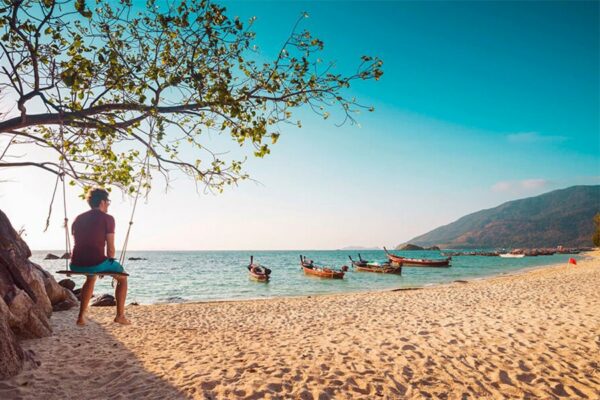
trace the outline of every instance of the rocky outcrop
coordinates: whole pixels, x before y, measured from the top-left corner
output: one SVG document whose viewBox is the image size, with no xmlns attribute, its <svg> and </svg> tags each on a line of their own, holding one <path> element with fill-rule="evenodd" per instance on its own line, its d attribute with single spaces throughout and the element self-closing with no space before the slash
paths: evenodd
<svg viewBox="0 0 600 400">
<path fill-rule="evenodd" d="M 54 260 L 62 258 L 56 255 L 51 253 L 50 253 L 49 253 L 45 256 L 44 260 Z"/>
<path fill-rule="evenodd" d="M 109 294 L 103 294 L 103 295 L 96 297 L 93 301 L 91 305 L 91 306 L 100 307 L 112 306 L 116 306 L 116 301 L 115 297 Z"/>
<path fill-rule="evenodd" d="M 79 303 L 71 291 L 59 285 L 51 275 L 40 267 L 29 260 L 31 253 L 27 245 L 13 228 L 5 214 L 0 209 L 0 379 L 14 375 L 20 371 L 26 358 L 17 339 L 24 338 L 37 338 L 50 335 L 52 331 L 49 321 L 54 306 L 60 304 L 60 309 L 68 309 Z"/>
<path fill-rule="evenodd" d="M 398 250 L 404 251 L 417 250 L 424 250 L 424 248 L 416 245 L 410 244 L 404 244 L 406 245 L 399 246 L 395 249 Z"/>
<path fill-rule="evenodd" d="M 61 286 L 71 291 L 75 290 L 75 287 L 76 285 L 74 281 L 70 279 L 63 279 L 58 282 L 58 284 Z"/>
<path fill-rule="evenodd" d="M 11 315 L 10 311 L 4 301 L 0 301 L 0 380 L 18 373 L 22 367 L 24 360 L 24 356 L 22 348 L 18 343 L 16 337 L 11 328 L 9 319 Z"/>
</svg>

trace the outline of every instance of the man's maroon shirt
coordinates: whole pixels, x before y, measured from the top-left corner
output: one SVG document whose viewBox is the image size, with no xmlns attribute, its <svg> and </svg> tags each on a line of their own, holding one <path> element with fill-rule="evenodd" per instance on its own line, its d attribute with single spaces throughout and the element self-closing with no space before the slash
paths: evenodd
<svg viewBox="0 0 600 400">
<path fill-rule="evenodd" d="M 98 209 L 92 209 L 77 216 L 72 225 L 72 231 L 75 242 L 71 261 L 73 265 L 81 267 L 94 266 L 100 264 L 107 258 L 104 251 L 107 234 L 115 233 L 115 223 L 114 218 Z"/>
</svg>

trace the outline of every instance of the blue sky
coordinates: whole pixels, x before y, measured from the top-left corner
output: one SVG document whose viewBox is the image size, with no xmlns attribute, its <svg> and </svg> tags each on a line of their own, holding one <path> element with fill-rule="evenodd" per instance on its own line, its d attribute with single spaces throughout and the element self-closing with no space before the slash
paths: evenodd
<svg viewBox="0 0 600 400">
<path fill-rule="evenodd" d="M 298 112 L 304 128 L 282 127 L 282 137 L 266 159 L 247 161 L 247 171 L 261 183 L 246 182 L 220 196 L 196 194 L 193 183 L 177 177 L 167 194 L 159 185 L 139 209 L 130 247 L 140 249 L 330 249 L 349 245 L 392 246 L 479 209 L 493 207 L 503 202 L 577 184 L 600 183 L 599 2 L 492 2 L 226 1 L 230 16 L 257 17 L 255 29 L 261 53 L 266 58 L 274 57 L 301 11 L 310 13 L 302 25 L 325 42 L 324 60 L 335 60 L 340 71 L 353 71 L 363 53 L 383 58 L 385 76 L 378 82 L 360 83 L 349 93 L 377 110 L 357 116 L 360 126 L 335 127 L 335 116 L 325 121 L 306 110 Z M 58 215 L 50 233 L 41 233 L 53 177 L 19 171 L 0 177 L 13 180 L 0 185 L 0 202 L 16 227 L 25 227 L 28 241 L 33 249 L 56 248 L 62 245 Z M 116 196 L 111 212 L 124 232 L 132 202 Z M 86 209 L 73 192 L 68 204 L 73 216 Z"/>
</svg>

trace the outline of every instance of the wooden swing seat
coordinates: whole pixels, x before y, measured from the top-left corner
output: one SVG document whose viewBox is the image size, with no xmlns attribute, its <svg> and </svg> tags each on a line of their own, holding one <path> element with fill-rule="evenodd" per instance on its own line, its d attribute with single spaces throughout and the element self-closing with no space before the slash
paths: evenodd
<svg viewBox="0 0 600 400">
<path fill-rule="evenodd" d="M 101 277 L 108 276 L 114 277 L 115 276 L 129 276 L 129 274 L 127 273 L 111 272 L 97 272 L 93 273 L 89 272 L 76 272 L 68 270 L 62 270 L 55 273 L 60 274 L 61 274 L 69 276 L 73 275 L 77 275 L 79 276 L 83 275 L 88 276 L 97 276 Z"/>
</svg>

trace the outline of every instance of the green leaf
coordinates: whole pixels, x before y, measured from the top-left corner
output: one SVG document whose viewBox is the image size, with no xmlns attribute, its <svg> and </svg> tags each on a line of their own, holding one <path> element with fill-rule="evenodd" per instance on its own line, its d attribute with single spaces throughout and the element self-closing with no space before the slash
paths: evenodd
<svg viewBox="0 0 600 400">
<path fill-rule="evenodd" d="M 91 18 L 92 14 L 88 9 L 87 11 L 85 4 L 85 0 L 76 0 L 75 5 L 75 7 L 76 11 L 86 18 Z"/>
</svg>

